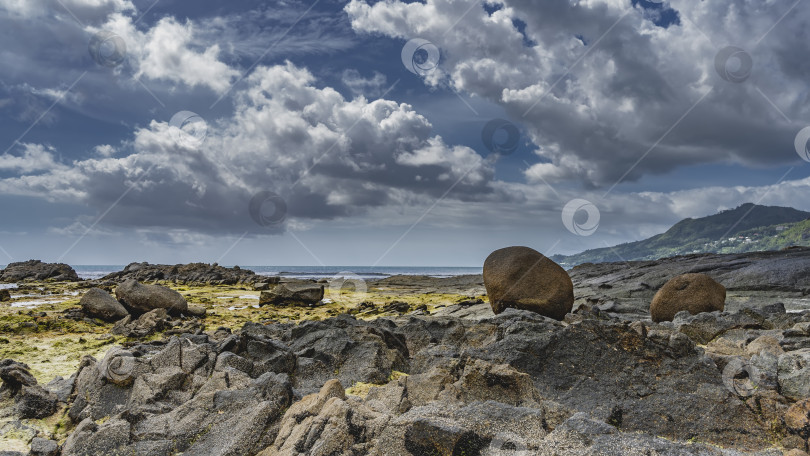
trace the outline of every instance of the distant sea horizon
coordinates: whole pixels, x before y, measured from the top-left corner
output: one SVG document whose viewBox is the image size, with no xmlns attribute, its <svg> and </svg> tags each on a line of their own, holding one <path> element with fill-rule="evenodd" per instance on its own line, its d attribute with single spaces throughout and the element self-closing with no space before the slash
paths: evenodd
<svg viewBox="0 0 810 456">
<path fill-rule="evenodd" d="M 365 280 L 380 279 L 396 275 L 419 275 L 435 277 L 450 277 L 464 275 L 482 274 L 482 267 L 453 267 L 395 266 L 259 266 L 239 265 L 240 268 L 251 270 L 260 275 L 304 279 L 327 279 L 339 275 L 354 274 Z M 71 265 L 81 279 L 97 279 L 122 270 L 128 265 Z M 5 268 L 7 265 L 0 265 L 0 269 Z M 221 265 L 225 267 L 234 267 L 230 266 Z"/>
</svg>

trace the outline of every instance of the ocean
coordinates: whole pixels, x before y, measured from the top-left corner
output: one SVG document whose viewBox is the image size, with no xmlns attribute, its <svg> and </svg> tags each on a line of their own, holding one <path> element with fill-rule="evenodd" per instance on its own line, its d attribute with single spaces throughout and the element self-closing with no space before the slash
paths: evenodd
<svg viewBox="0 0 810 456">
<path fill-rule="evenodd" d="M 345 276 L 349 273 L 356 275 L 365 280 L 385 278 L 395 275 L 422 275 L 436 277 L 449 277 L 461 275 L 482 274 L 482 268 L 478 267 L 379 267 L 361 266 L 239 266 L 243 269 L 249 269 L 261 275 L 306 279 L 328 279 L 337 275 Z M 82 279 L 97 279 L 111 273 L 123 270 L 126 265 L 71 265 Z M 0 264 L 0 269 L 6 266 Z"/>
</svg>

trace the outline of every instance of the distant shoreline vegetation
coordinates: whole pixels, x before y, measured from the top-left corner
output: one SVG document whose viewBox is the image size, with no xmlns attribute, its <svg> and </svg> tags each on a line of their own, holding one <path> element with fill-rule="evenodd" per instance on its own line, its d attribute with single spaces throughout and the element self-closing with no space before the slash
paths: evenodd
<svg viewBox="0 0 810 456">
<path fill-rule="evenodd" d="M 645 240 L 621 244 L 613 247 L 588 250 L 578 254 L 565 256 L 559 254 L 551 257 L 567 269 L 584 263 L 593 263 L 654 260 L 683 255 L 707 253 L 728 254 L 779 250 L 792 246 L 810 246 L 810 213 L 786 207 L 760 206 L 748 203 L 736 208 L 722 211 L 717 214 L 697 219 L 684 219 L 665 232 Z"/>
</svg>

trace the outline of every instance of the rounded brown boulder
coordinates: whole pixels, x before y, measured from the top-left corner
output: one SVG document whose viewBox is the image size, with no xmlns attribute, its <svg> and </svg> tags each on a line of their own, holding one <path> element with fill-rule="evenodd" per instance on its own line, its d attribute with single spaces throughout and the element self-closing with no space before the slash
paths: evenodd
<svg viewBox="0 0 810 456">
<path fill-rule="evenodd" d="M 559 265 L 535 250 L 527 247 L 508 247 L 492 252 L 485 261 L 483 269 L 483 279 L 493 312 L 498 315 L 507 308 L 513 308 L 531 311 L 560 321 L 571 311 L 574 302 L 573 283 L 567 272 Z"/>
<path fill-rule="evenodd" d="M 724 310 L 726 295 L 726 288 L 707 275 L 696 273 L 690 273 L 677 276 L 668 281 L 656 294 L 652 301 L 650 309 L 651 317 L 654 322 L 671 321 L 678 312 L 687 311 L 693 315 L 704 312 L 720 311 Z"/>
</svg>

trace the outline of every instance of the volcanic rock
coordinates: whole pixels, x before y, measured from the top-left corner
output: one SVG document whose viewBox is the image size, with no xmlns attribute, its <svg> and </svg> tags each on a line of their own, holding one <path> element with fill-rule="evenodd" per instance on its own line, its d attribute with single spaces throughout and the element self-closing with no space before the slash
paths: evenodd
<svg viewBox="0 0 810 456">
<path fill-rule="evenodd" d="M 793 351 L 789 351 L 778 357 L 778 377 L 781 394 L 786 397 L 794 400 L 798 400 L 810 397 L 810 348 L 807 348 Z"/>
<path fill-rule="evenodd" d="M 540 253 L 528 247 L 509 247 L 495 251 L 489 255 L 484 264 L 483 274 L 484 282 L 493 312 L 498 315 L 507 308 L 513 308 L 532 311 L 561 321 L 571 311 L 574 301 L 572 281 L 564 269 Z"/>
<path fill-rule="evenodd" d="M 324 287 L 307 285 L 299 286 L 295 286 L 288 284 L 280 284 L 272 290 L 261 292 L 259 305 L 273 305 L 286 306 L 293 305 L 312 306 L 318 304 L 323 299 L 324 293 Z"/>
<path fill-rule="evenodd" d="M 211 265 L 202 263 L 181 264 L 173 265 L 156 265 L 145 263 L 131 263 L 121 271 L 109 274 L 98 281 L 102 282 L 106 281 L 123 282 L 129 280 L 135 280 L 139 282 L 153 282 L 162 281 L 193 285 L 222 285 L 251 284 L 259 282 L 265 282 L 273 278 L 257 275 L 253 271 L 237 267 L 227 268 L 216 264 Z"/>
<path fill-rule="evenodd" d="M 0 362 L 0 379 L 4 383 L 0 389 L 0 397 L 8 397 L 14 399 L 17 416 L 22 419 L 35 418 L 42 418 L 52 415 L 56 411 L 58 399 L 55 394 L 42 388 L 31 374 L 28 366 L 9 359 L 5 359 Z"/>
<path fill-rule="evenodd" d="M 178 314 L 187 312 L 188 306 L 187 302 L 181 294 L 168 288 L 158 285 L 145 285 L 133 280 L 127 280 L 116 287 L 115 294 L 116 298 L 131 312 L 138 315 L 157 309 L 163 309 L 172 314 Z"/>
<path fill-rule="evenodd" d="M 31 456 L 59 456 L 59 446 L 57 442 L 52 440 L 45 439 L 40 437 L 35 437 L 31 442 Z"/>
<path fill-rule="evenodd" d="M 74 282 L 81 281 L 73 268 L 66 264 L 60 263 L 52 264 L 48 263 L 44 263 L 39 260 L 31 260 L 24 262 L 11 263 L 0 272 L 0 282 L 14 282 L 37 281 Z"/>
<path fill-rule="evenodd" d="M 629 321 L 595 307 L 569 314 L 571 321 L 560 322 L 531 311 L 508 308 L 499 314 L 466 318 L 409 315 L 365 321 L 347 315 L 297 323 L 247 323 L 239 330 L 179 335 L 110 349 L 102 361 L 83 357 L 68 399 L 68 417 L 76 426 L 64 443 L 63 456 L 98 454 L 271 455 L 317 455 L 534 454 L 544 456 L 687 454 L 698 456 L 781 456 L 773 447 L 776 441 L 790 448 L 804 447 L 806 410 L 790 404 L 803 396 L 810 361 L 803 349 L 787 350 L 810 341 L 810 312 L 786 313 L 781 305 L 735 312 L 681 313 L 673 322 Z M 33 379 L 17 366 L 9 370 L 11 383 L 28 384 Z M 151 314 L 173 326 L 163 308 Z"/>
</svg>

